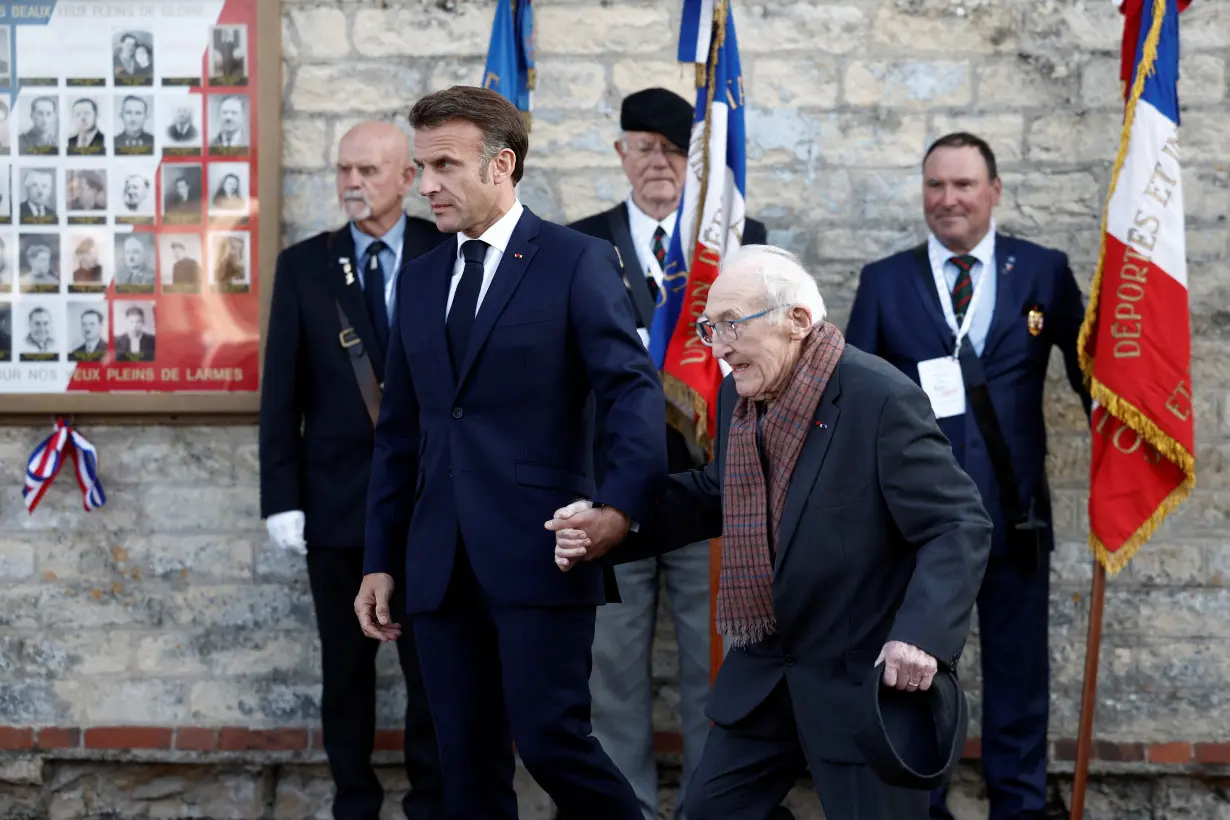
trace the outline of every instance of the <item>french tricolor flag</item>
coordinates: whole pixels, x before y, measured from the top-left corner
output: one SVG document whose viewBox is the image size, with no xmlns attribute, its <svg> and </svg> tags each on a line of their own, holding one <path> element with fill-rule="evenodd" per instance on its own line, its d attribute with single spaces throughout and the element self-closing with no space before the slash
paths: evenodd
<svg viewBox="0 0 1230 820">
<path fill-rule="evenodd" d="M 1125 112 L 1105 213 L 1102 250 L 1080 339 L 1080 359 L 1094 399 L 1090 508 L 1091 546 L 1109 573 L 1118 572 L 1151 536 L 1161 522 L 1191 491 L 1195 480 L 1190 328 L 1178 104 L 1179 14 L 1189 4 L 1183 0 L 1119 0 L 1125 19 L 1124 50 Z"/>
<path fill-rule="evenodd" d="M 695 323 L 703 312 L 709 287 L 716 277 L 722 258 L 741 244 L 745 220 L 745 189 L 746 143 L 744 113 L 744 86 L 733 16 L 728 0 L 684 0 L 678 55 L 679 61 L 696 65 L 697 92 L 687 169 L 676 225 L 664 264 L 664 285 L 651 323 L 649 351 L 663 377 L 664 390 L 669 400 L 668 422 L 707 449 L 716 428 L 716 398 L 723 374 L 718 362 L 696 336 Z"/>
</svg>

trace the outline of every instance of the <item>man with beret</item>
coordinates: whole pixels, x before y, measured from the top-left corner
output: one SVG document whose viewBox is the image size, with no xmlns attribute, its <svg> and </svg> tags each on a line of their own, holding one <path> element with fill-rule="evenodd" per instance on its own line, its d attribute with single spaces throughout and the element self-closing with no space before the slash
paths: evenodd
<svg viewBox="0 0 1230 820">
<path fill-rule="evenodd" d="M 704 713 L 710 685 L 710 577 L 708 541 L 699 541 L 677 551 L 614 567 L 621 603 L 598 607 L 591 679 L 593 733 L 633 787 L 647 820 L 657 819 L 658 779 L 653 747 L 651 654 L 661 582 L 665 579 L 678 646 L 680 715 L 683 739 L 682 794 L 698 762 L 710 724 Z M 648 88 L 629 95 L 621 104 L 621 136 L 613 144 L 631 188 L 626 199 L 613 208 L 573 223 L 570 227 L 610 242 L 618 248 L 642 339 L 648 347 L 652 317 L 663 278 L 663 265 L 673 232 L 684 183 L 694 113 L 693 104 L 665 88 Z M 669 425 L 666 431 L 670 472 L 680 472 L 704 466 L 704 455 Z M 764 223 L 747 217 L 743 244 L 764 244 L 768 236 Z M 596 438 L 601 439 L 602 419 L 596 425 Z"/>
</svg>

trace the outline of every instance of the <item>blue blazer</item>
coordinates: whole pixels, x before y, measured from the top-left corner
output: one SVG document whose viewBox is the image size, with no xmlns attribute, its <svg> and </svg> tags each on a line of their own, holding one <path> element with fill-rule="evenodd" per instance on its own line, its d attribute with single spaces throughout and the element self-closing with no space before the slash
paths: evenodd
<svg viewBox="0 0 1230 820">
<path fill-rule="evenodd" d="M 1058 347 L 1063 353 L 1068 380 L 1081 399 L 1088 417 L 1091 402 L 1079 366 L 1077 340 L 1084 313 L 1083 299 L 1065 254 L 1024 240 L 996 234 L 997 295 L 984 349 L 980 357 L 992 403 L 1011 457 L 1023 510 L 1033 503 L 1035 514 L 1048 523 L 1043 536 L 1045 547 L 1054 548 L 1050 495 L 1045 472 L 1046 434 L 1043 406 L 1044 383 L 1052 347 Z M 918 362 L 952 354 L 955 336 L 945 321 L 924 243 L 864 267 L 846 331 L 847 342 L 883 358 L 918 382 Z M 968 406 L 965 414 L 938 420 L 951 443 L 958 462 L 975 481 L 994 522 L 993 554 L 1006 554 L 1005 519 L 992 465 L 983 438 Z M 1042 311 L 1043 327 L 1036 337 L 1029 332 L 1027 317 L 1032 308 Z"/>
<path fill-rule="evenodd" d="M 448 242 L 408 264 L 399 281 L 399 300 L 386 359 L 384 393 L 376 431 L 367 509 L 364 573 L 389 572 L 395 550 L 405 550 L 407 611 L 411 614 L 435 611 L 447 591 L 460 535 L 483 593 L 498 604 L 532 606 L 598 605 L 605 602 L 604 567 L 596 561 L 563 573 L 553 563 L 554 535 L 543 527 L 556 509 L 582 496 L 618 508 L 639 521 L 645 518 L 648 486 L 666 473 L 664 394 L 655 367 L 637 334 L 633 312 L 611 244 L 545 221 L 525 209 L 478 311 L 457 383 L 452 374 L 445 332 L 446 304 L 457 251 L 456 241 Z M 604 449 L 593 452 L 593 415 L 585 410 L 591 393 L 607 423 Z M 593 458 L 605 459 L 602 483 L 595 485 Z"/>
</svg>

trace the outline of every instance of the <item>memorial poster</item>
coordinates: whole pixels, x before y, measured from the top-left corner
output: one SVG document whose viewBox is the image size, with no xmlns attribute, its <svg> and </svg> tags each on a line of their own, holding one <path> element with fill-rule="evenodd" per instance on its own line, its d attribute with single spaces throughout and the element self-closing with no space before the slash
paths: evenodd
<svg viewBox="0 0 1230 820">
<path fill-rule="evenodd" d="M 0 411 L 16 412 L 247 412 L 257 408 L 262 324 L 267 299 L 260 275 L 276 252 L 281 37 L 278 4 L 247 0 L 71 0 L 18 2 L 0 2 Z"/>
</svg>

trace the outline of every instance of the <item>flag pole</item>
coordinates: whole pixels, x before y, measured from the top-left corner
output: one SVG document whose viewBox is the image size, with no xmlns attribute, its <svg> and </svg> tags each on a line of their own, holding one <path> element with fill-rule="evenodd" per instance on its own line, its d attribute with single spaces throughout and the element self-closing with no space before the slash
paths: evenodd
<svg viewBox="0 0 1230 820">
<path fill-rule="evenodd" d="M 1097 677 L 1099 662 L 1106 580 L 1106 569 L 1096 556 L 1093 561 L 1093 571 L 1082 698 L 1072 796 L 1070 820 L 1083 820 L 1084 801 L 1087 783 L 1087 772 L 1092 745 L 1093 723 L 1096 701 Z"/>
</svg>

